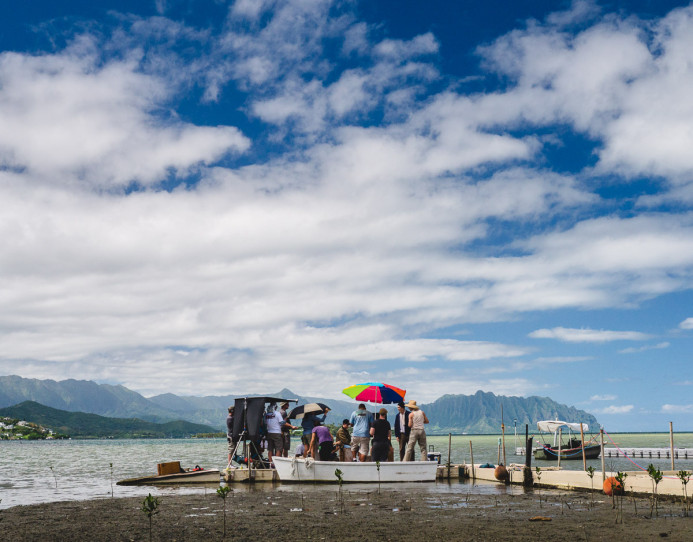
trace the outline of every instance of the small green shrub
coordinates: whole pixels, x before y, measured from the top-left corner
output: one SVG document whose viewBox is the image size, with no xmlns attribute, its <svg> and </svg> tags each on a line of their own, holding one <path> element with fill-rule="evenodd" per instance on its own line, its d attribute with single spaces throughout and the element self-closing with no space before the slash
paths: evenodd
<svg viewBox="0 0 693 542">
<path fill-rule="evenodd" d="M 159 512 L 158 508 L 160 504 L 159 498 L 153 497 L 150 492 L 147 497 L 144 498 L 141 510 L 149 519 L 149 538 L 150 542 L 151 542 L 152 538 L 152 517 Z"/>
<path fill-rule="evenodd" d="M 227 486 L 220 486 L 216 491 L 218 496 L 223 499 L 223 538 L 227 537 L 226 536 L 226 499 L 228 495 L 232 491 L 231 487 Z"/>
</svg>

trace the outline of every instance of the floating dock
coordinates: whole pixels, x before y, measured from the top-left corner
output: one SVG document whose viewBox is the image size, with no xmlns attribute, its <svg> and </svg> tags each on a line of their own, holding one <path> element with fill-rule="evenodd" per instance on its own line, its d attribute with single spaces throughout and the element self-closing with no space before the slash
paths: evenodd
<svg viewBox="0 0 693 542">
<path fill-rule="evenodd" d="M 603 476 L 601 471 L 595 471 L 592 479 L 587 472 L 580 470 L 567 470 L 552 466 L 552 467 L 541 468 L 538 474 L 534 468 L 530 469 L 533 485 L 537 487 L 573 490 L 592 490 L 603 492 L 603 478 L 614 477 L 619 473 L 607 471 Z M 652 495 L 652 481 L 647 472 L 639 471 L 628 471 L 625 481 L 625 492 L 645 495 Z M 662 471 L 664 477 L 658 485 L 657 490 L 658 495 L 678 497 L 682 497 L 682 484 L 675 471 Z M 483 468 L 479 465 L 467 465 L 460 466 L 461 470 L 460 478 L 467 477 L 479 480 L 501 483 L 495 478 L 495 468 Z M 522 485 L 524 481 L 524 465 L 511 464 L 507 466 L 509 477 L 509 483 Z"/>
<path fill-rule="evenodd" d="M 272 482 L 278 482 L 279 478 L 275 469 L 257 469 L 238 468 L 234 469 L 224 469 L 222 472 L 223 478 L 226 483 Z"/>
</svg>

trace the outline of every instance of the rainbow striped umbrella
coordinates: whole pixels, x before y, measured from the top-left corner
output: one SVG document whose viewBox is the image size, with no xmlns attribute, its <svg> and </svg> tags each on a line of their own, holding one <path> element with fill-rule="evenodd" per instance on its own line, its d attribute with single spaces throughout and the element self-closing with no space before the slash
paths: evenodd
<svg viewBox="0 0 693 542">
<path fill-rule="evenodd" d="M 369 382 L 350 386 L 342 390 L 343 393 L 355 400 L 383 404 L 391 404 L 403 401 L 407 391 L 390 385 L 379 382 Z"/>
</svg>

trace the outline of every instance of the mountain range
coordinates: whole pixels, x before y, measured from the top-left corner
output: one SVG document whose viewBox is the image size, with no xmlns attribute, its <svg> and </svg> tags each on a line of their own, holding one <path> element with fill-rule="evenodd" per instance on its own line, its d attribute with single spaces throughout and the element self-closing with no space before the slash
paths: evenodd
<svg viewBox="0 0 693 542">
<path fill-rule="evenodd" d="M 214 429 L 208 426 L 180 420 L 163 423 L 155 423 L 133 418 L 120 418 L 106 417 L 91 413 L 73 412 L 57 409 L 32 401 L 25 401 L 16 405 L 0 409 L 0 417 L 6 417 L 29 421 L 57 432 L 75 438 L 100 438 L 104 437 L 119 438 L 145 438 L 186 437 L 197 434 L 214 432 Z"/>
<path fill-rule="evenodd" d="M 227 407 L 232 404 L 237 396 L 179 396 L 169 393 L 147 398 L 121 385 L 98 384 L 94 382 L 70 379 L 61 381 L 30 379 L 14 376 L 0 376 L 0 408 L 18 404 L 25 401 L 34 401 L 53 408 L 74 412 L 83 412 L 118 418 L 135 418 L 158 423 L 180 420 L 207 425 L 224 431 Z M 479 391 L 473 395 L 444 395 L 432 403 L 420 405 L 432 422 L 427 430 L 430 434 L 465 433 L 499 433 L 504 420 L 507 432 L 514 424 L 522 428 L 526 423 L 533 429 L 539 420 L 559 418 L 568 421 L 581 421 L 593 428 L 598 427 L 596 418 L 587 412 L 559 403 L 547 397 L 498 396 L 489 392 Z M 286 389 L 267 396 L 298 400 L 298 404 L 320 402 L 329 405 L 331 409 L 326 422 L 336 424 L 349 417 L 357 404 L 353 401 L 344 401 L 308 396 L 300 396 Z"/>
</svg>

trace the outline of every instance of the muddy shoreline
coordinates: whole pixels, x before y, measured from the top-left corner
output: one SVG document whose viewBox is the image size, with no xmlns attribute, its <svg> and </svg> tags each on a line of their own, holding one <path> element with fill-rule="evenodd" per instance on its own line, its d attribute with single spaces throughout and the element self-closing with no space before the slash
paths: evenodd
<svg viewBox="0 0 693 542">
<path fill-rule="evenodd" d="M 341 494 L 336 489 L 250 492 L 235 490 L 226 499 L 227 540 L 351 540 L 442 541 L 457 540 L 502 541 L 534 541 L 552 539 L 575 541 L 651 540 L 661 538 L 678 541 L 693 541 L 693 517 L 684 517 L 680 503 L 671 501 L 660 504 L 659 517 L 649 518 L 650 506 L 648 499 L 626 497 L 623 502 L 623 523 L 616 523 L 616 514 L 610 498 L 594 494 L 594 505 L 590 493 L 549 490 L 500 494 L 477 494 L 472 487 L 469 492 L 431 491 L 416 487 L 399 488 L 390 486 L 366 491 L 350 491 L 346 485 Z M 149 541 L 148 519 L 141 511 L 142 497 L 51 503 L 0 509 L 0 530 L 3 540 L 24 541 L 79 541 Z M 159 513 L 153 516 L 152 540 L 160 541 L 221 540 L 223 534 L 224 502 L 214 491 L 205 494 L 166 496 L 160 497 Z M 537 515 L 551 520 L 529 521 Z"/>
</svg>

